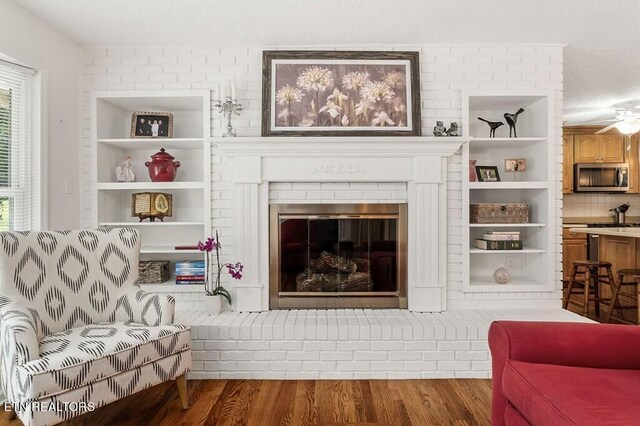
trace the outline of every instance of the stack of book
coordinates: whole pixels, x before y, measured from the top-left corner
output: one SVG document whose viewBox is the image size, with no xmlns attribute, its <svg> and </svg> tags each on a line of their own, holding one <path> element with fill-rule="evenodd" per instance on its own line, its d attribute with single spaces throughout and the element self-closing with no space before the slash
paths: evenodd
<svg viewBox="0 0 640 426">
<path fill-rule="evenodd" d="M 175 266 L 176 284 L 205 284 L 205 264 L 204 260 L 191 260 L 189 261 L 184 261 L 176 262 Z"/>
<path fill-rule="evenodd" d="M 485 250 L 523 250 L 523 245 L 520 239 L 520 231 L 489 231 L 484 234 L 482 239 L 476 239 L 474 242 L 474 247 Z"/>
</svg>

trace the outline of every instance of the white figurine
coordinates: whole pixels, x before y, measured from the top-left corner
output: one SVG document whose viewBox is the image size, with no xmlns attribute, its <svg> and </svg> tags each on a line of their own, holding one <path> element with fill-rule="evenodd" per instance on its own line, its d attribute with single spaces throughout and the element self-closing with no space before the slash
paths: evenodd
<svg viewBox="0 0 640 426">
<path fill-rule="evenodd" d="M 131 182 L 135 181 L 135 175 L 132 169 L 131 162 L 131 157 L 127 156 L 120 166 L 116 166 L 116 178 L 118 182 Z"/>
</svg>

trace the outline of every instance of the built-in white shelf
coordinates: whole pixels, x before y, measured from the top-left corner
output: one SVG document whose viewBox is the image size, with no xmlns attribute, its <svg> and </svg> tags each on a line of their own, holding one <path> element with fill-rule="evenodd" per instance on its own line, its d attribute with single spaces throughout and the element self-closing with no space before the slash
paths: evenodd
<svg viewBox="0 0 640 426">
<path fill-rule="evenodd" d="M 162 293 L 205 293 L 203 284 L 176 284 L 174 279 L 173 279 L 164 283 L 154 284 L 148 284 L 142 283 L 140 284 L 142 289 L 149 292 Z"/>
<path fill-rule="evenodd" d="M 516 255 L 520 254 L 543 253 L 547 251 L 542 249 L 528 248 L 524 248 L 521 250 L 485 250 L 474 247 L 469 249 L 470 254 L 512 254 Z"/>
<path fill-rule="evenodd" d="M 525 277 L 517 276 L 512 276 L 510 282 L 506 284 L 497 284 L 492 276 L 484 277 L 472 276 L 470 279 L 470 284 L 475 291 L 490 292 L 531 292 L 548 290 L 548 285 Z"/>
<path fill-rule="evenodd" d="M 125 138 L 119 139 L 115 139 L 99 139 L 96 141 L 100 144 L 106 145 L 125 150 L 141 150 L 158 149 L 162 147 L 166 149 L 203 149 L 204 138 L 135 138 L 137 139 Z"/>
<path fill-rule="evenodd" d="M 462 248 L 463 278 L 463 292 L 537 292 L 552 291 L 557 288 L 555 267 L 556 237 L 556 156 L 554 92 L 544 90 L 525 90 L 519 91 L 503 90 L 499 91 L 464 91 L 462 96 L 463 114 L 462 126 L 472 138 L 462 149 L 462 205 L 463 241 L 467 241 Z M 518 223 L 484 224 L 470 223 L 470 205 L 477 203 L 524 203 L 528 205 L 530 223 Z M 473 240 L 482 237 L 483 232 L 492 229 L 518 230 L 524 245 L 523 250 L 484 250 L 474 247 Z M 476 117 L 505 122 L 502 114 L 516 111 L 520 108 L 525 109 L 516 122 L 518 138 L 510 138 L 508 124 L 498 128 L 496 138 L 488 138 L 489 126 Z M 476 166 L 497 167 L 501 182 L 470 182 L 468 171 L 472 159 Z M 526 159 L 526 172 L 505 172 L 505 161 L 509 159 Z M 511 282 L 505 285 L 495 283 L 492 274 L 499 266 L 504 266 L 512 276 Z"/>
<path fill-rule="evenodd" d="M 521 149 L 542 144 L 547 140 L 547 138 L 541 137 L 525 137 L 521 138 L 475 138 L 470 141 L 474 150 L 480 150 L 509 149 Z"/>
<path fill-rule="evenodd" d="M 211 147 L 210 142 L 211 114 L 210 90 L 131 90 L 127 91 L 103 91 L 91 93 L 91 160 L 92 226 L 109 227 L 133 227 L 142 234 L 141 259 L 146 260 L 168 260 L 173 268 L 176 261 L 187 259 L 201 259 L 205 256 L 198 249 L 176 250 L 175 246 L 190 246 L 206 239 L 211 233 Z M 172 216 L 162 221 L 139 221 L 131 216 L 132 192 L 158 192 L 171 193 L 173 202 Z M 132 114 L 137 111 L 164 111 L 173 114 L 173 138 L 130 138 Z M 180 162 L 176 182 L 151 182 L 145 164 L 160 148 L 164 148 Z M 115 169 L 127 156 L 131 158 L 132 168 L 137 178 L 137 182 L 116 182 Z M 202 291 L 202 286 L 190 286 L 176 285 L 174 275 L 167 283 L 144 286 L 150 291 L 156 289 L 171 293 L 195 287 L 193 291 Z"/>
<path fill-rule="evenodd" d="M 125 222 L 101 222 L 97 225 L 105 227 L 126 227 L 131 226 L 135 227 L 140 226 L 204 226 L 204 222 L 174 222 L 168 221 L 164 222 L 160 221 L 156 221 L 152 222 L 148 221 L 138 222 L 129 221 Z"/>
<path fill-rule="evenodd" d="M 502 181 L 498 182 L 468 182 L 468 189 L 545 189 L 549 187 L 549 182 L 537 181 L 530 181 L 532 182 L 524 181 L 519 182 L 515 181 L 514 182 L 508 181 Z"/>
<path fill-rule="evenodd" d="M 545 227 L 547 225 L 544 223 L 502 223 L 488 224 L 472 223 L 468 225 L 473 228 L 518 228 L 522 227 L 541 228 Z"/>
<path fill-rule="evenodd" d="M 202 181 L 198 181 L 194 182 L 119 182 L 99 183 L 95 186 L 99 190 L 150 190 L 154 191 L 159 190 L 199 189 L 203 189 L 206 184 Z"/>
<path fill-rule="evenodd" d="M 146 254 L 182 254 L 180 253 L 189 254 L 193 254 L 202 253 L 196 249 L 190 249 L 186 250 L 180 249 L 181 250 L 175 249 L 175 246 L 150 245 L 143 245 L 141 249 L 141 253 Z M 179 243 L 175 245 L 180 245 Z"/>
</svg>

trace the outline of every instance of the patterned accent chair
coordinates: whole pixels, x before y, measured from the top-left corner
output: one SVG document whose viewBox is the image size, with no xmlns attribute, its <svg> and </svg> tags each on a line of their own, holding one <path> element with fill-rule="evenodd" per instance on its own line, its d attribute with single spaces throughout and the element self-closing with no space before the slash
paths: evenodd
<svg viewBox="0 0 640 426">
<path fill-rule="evenodd" d="M 47 232 L 0 232 L 0 375 L 3 393 L 24 425 L 45 425 L 58 423 L 160 383 L 176 379 L 183 409 L 187 407 L 186 372 L 191 368 L 190 328 L 174 323 L 174 298 L 146 293 L 138 285 L 138 262 L 141 240 L 139 232 L 134 228 Z"/>
</svg>

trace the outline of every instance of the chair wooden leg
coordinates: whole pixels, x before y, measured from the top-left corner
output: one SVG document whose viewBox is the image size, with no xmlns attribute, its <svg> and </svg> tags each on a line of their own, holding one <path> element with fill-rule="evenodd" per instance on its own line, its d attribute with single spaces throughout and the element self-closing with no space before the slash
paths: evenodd
<svg viewBox="0 0 640 426">
<path fill-rule="evenodd" d="M 573 268 L 572 274 L 568 284 L 565 297 L 563 303 L 563 309 L 567 309 L 570 299 L 572 292 L 573 287 L 573 283 L 575 282 L 578 267 L 574 265 Z"/>
<path fill-rule="evenodd" d="M 611 316 L 618 302 L 619 291 L 621 287 L 623 277 L 619 273 L 618 278 L 618 282 L 614 282 L 612 288 L 613 286 L 613 292 L 605 321 L 610 323 Z"/>
<path fill-rule="evenodd" d="M 587 267 L 586 269 L 585 267 L 584 288 L 584 297 L 583 316 L 588 317 L 589 305 L 589 299 L 591 283 L 591 271 L 589 267 Z"/>
<path fill-rule="evenodd" d="M 593 280 L 594 288 L 594 296 L 595 314 L 597 319 L 599 320 L 600 314 L 600 287 L 601 283 L 600 278 L 600 273 L 598 268 L 597 267 L 594 271 L 595 275 L 596 278 L 591 280 Z"/>
<path fill-rule="evenodd" d="M 175 378 L 182 406 L 183 409 L 187 409 L 189 406 L 187 388 L 187 384 L 186 373 L 179 376 Z"/>
</svg>

